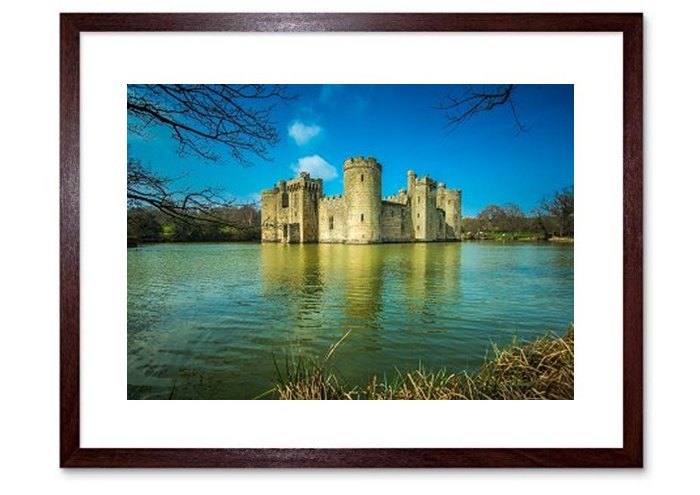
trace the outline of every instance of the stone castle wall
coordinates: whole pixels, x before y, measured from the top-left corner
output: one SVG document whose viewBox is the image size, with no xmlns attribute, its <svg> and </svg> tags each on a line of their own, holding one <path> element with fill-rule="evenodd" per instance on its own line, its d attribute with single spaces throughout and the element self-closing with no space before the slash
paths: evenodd
<svg viewBox="0 0 700 495">
<path fill-rule="evenodd" d="M 261 192 L 262 224 L 262 242 L 299 243 L 317 242 L 326 243 L 368 243 L 460 240 L 461 191 L 448 189 L 429 177 L 417 178 L 414 172 L 408 171 L 407 188 L 382 200 L 382 166 L 373 158 L 356 157 L 347 159 L 343 166 L 344 195 L 323 197 L 322 179 L 311 179 L 308 173 L 302 172 L 299 177 L 288 181 L 280 181 L 272 188 Z"/>
<path fill-rule="evenodd" d="M 413 236 L 410 210 L 406 205 L 387 201 L 382 202 L 381 221 L 382 225 L 381 238 L 382 242 L 412 242 Z"/>
<path fill-rule="evenodd" d="M 330 243 L 340 243 L 345 242 L 347 235 L 346 210 L 345 198 L 341 195 L 333 196 L 323 197 L 319 204 L 319 242 Z"/>
</svg>

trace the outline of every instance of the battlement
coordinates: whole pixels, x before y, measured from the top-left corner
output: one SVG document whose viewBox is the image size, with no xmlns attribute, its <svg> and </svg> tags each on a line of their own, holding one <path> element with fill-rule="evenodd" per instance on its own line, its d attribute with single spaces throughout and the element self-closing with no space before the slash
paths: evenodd
<svg viewBox="0 0 700 495">
<path fill-rule="evenodd" d="M 426 176 L 416 179 L 416 185 L 425 185 L 432 189 L 437 187 L 437 182 L 433 179 L 426 175 Z"/>
<path fill-rule="evenodd" d="M 339 194 L 335 195 L 325 196 L 320 199 L 321 202 L 328 204 L 338 204 L 343 202 L 344 198 L 342 194 Z"/>
<path fill-rule="evenodd" d="M 302 171 L 298 177 L 289 180 L 285 182 L 280 180 L 280 188 L 283 190 L 287 190 L 291 192 L 296 190 L 319 191 L 322 189 L 322 179 L 312 179 L 309 173 Z"/>
<path fill-rule="evenodd" d="M 346 170 L 354 168 L 369 168 L 376 169 L 381 171 L 382 167 L 380 163 L 373 157 L 367 157 L 360 156 L 348 158 L 344 162 L 343 169 Z"/>
<path fill-rule="evenodd" d="M 400 189 L 398 194 L 393 194 L 383 198 L 382 202 L 389 203 L 393 203 L 403 205 L 407 204 L 407 193 L 405 189 Z"/>
</svg>

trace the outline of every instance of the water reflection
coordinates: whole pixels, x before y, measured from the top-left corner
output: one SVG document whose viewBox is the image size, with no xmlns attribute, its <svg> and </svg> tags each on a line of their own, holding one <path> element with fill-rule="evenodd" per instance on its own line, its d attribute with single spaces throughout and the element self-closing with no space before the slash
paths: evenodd
<svg viewBox="0 0 700 495">
<path fill-rule="evenodd" d="M 443 304 L 453 304 L 458 300 L 461 251 L 459 243 L 447 243 L 438 245 L 415 244 L 399 245 L 262 245 L 260 264 L 263 281 L 263 295 L 276 301 L 279 310 L 292 315 L 300 327 L 321 327 L 329 314 L 341 313 L 344 330 L 380 329 L 387 320 L 384 313 L 405 313 L 414 317 L 421 317 L 424 322 L 431 323 L 438 317 L 437 311 Z"/>
<path fill-rule="evenodd" d="M 351 382 L 360 383 L 372 374 L 392 373 L 394 369 L 414 369 L 419 360 L 427 367 L 445 367 L 453 371 L 478 366 L 491 342 L 507 343 L 515 333 L 525 338 L 551 331 L 563 332 L 573 319 L 573 251 L 571 247 L 474 243 L 355 245 L 198 244 L 149 246 L 128 252 L 128 378 L 130 398 L 167 398 L 175 391 L 176 398 L 243 399 L 253 397 L 273 384 L 276 376 L 271 357 L 299 352 L 320 357 L 347 331 L 353 331 L 336 356 L 339 371 Z"/>
</svg>

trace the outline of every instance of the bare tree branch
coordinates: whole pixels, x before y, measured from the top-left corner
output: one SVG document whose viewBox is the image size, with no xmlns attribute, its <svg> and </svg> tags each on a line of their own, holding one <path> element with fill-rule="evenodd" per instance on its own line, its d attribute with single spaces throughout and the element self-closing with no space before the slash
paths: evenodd
<svg viewBox="0 0 700 495">
<path fill-rule="evenodd" d="M 183 221 L 197 221 L 237 227 L 239 226 L 221 217 L 218 212 L 222 209 L 238 206 L 234 200 L 225 199 L 218 190 L 207 188 L 199 191 L 181 190 L 175 190 L 171 187 L 174 180 L 162 177 L 142 165 L 140 161 L 131 158 L 127 165 L 127 207 L 135 207 L 149 205 L 154 207 L 166 215 L 175 219 Z"/>
<path fill-rule="evenodd" d="M 127 110 L 129 118 L 129 131 L 144 135 L 152 127 L 161 126 L 171 130 L 171 137 L 177 141 L 180 153 L 194 155 L 209 161 L 216 161 L 222 158 L 220 152 L 226 152 L 242 165 L 249 164 L 251 155 L 268 159 L 267 151 L 280 140 L 275 123 L 272 119 L 272 111 L 277 103 L 292 100 L 296 97 L 289 95 L 285 86 L 277 85 L 243 85 L 133 84 L 128 86 L 127 99 Z"/>
<path fill-rule="evenodd" d="M 517 85 L 513 84 L 506 85 L 486 86 L 480 88 L 475 86 L 466 86 L 459 95 L 447 94 L 436 108 L 445 112 L 447 122 L 444 127 L 448 129 L 454 129 L 479 114 L 489 112 L 502 105 L 507 105 L 510 109 L 514 119 L 517 133 L 528 131 L 520 119 L 513 98 Z"/>
<path fill-rule="evenodd" d="M 276 104 L 296 99 L 282 85 L 162 84 L 134 84 L 128 86 L 127 95 L 128 128 L 130 132 L 146 136 L 155 127 L 169 129 L 171 138 L 178 144 L 178 153 L 192 155 L 208 162 L 220 161 L 226 154 L 242 165 L 249 165 L 251 157 L 256 156 L 268 160 L 268 150 L 279 142 L 278 128 L 271 115 Z M 159 176 L 134 157 L 128 159 L 127 205 L 132 206 L 151 205 L 170 217 L 183 221 L 200 221 L 244 228 L 220 213 L 234 205 L 232 201 L 223 198 L 220 191 L 209 187 L 199 191 L 172 189 L 176 179 Z"/>
</svg>

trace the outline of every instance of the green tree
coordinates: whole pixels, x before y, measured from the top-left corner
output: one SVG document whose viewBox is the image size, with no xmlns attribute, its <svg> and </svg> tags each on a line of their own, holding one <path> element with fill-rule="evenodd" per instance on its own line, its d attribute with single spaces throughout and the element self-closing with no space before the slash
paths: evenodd
<svg viewBox="0 0 700 495">
<path fill-rule="evenodd" d="M 150 208 L 130 208 L 127 213 L 127 236 L 136 243 L 149 242 L 158 242 L 162 240 L 162 225 L 158 217 L 157 210 Z"/>
</svg>

